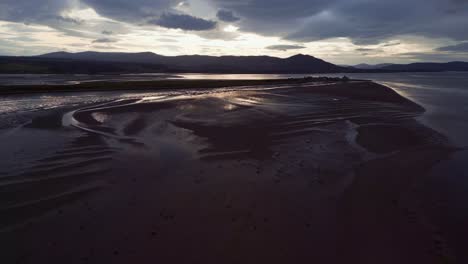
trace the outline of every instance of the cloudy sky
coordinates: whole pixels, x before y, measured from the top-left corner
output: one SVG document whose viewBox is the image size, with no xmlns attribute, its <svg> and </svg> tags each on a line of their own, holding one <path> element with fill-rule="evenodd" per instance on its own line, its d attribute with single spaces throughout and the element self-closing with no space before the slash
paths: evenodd
<svg viewBox="0 0 468 264">
<path fill-rule="evenodd" d="M 90 50 L 131 52 L 150 51 L 165 55 L 197 54 L 212 55 L 267 55 L 285 57 L 300 53 L 312 55 L 339 64 L 398 62 L 468 60 L 468 0 L 229 0 L 0 0 L 0 55 L 35 55 L 59 50 L 74 52 Z"/>
</svg>

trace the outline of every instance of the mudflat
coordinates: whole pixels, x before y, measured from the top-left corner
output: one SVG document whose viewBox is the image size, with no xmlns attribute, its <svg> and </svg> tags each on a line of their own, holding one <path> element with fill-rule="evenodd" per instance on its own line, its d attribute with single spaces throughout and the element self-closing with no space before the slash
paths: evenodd
<svg viewBox="0 0 468 264">
<path fill-rule="evenodd" d="M 4 129 L 2 140 L 12 145 L 21 142 L 22 149 L 15 149 L 16 164 L 0 167 L 0 259 L 6 263 L 305 263 L 450 263 L 453 257 L 436 225 L 428 221 L 420 207 L 418 189 L 429 169 L 455 151 L 442 135 L 415 120 L 425 110 L 385 86 L 368 81 L 283 81 L 256 83 L 240 82 L 236 85 L 189 83 L 168 88 L 187 91 L 171 95 L 142 93 L 132 97 L 112 97 L 99 103 L 69 105 L 46 111 L 20 127 Z M 61 90 L 56 87 L 43 87 L 42 91 Z M 21 151 L 31 153 L 32 157 L 24 158 Z M 34 135 L 34 143 L 23 143 Z M 155 86 L 148 84 L 140 86 L 146 89 Z M 96 89 L 106 86 L 101 82 Z"/>
</svg>

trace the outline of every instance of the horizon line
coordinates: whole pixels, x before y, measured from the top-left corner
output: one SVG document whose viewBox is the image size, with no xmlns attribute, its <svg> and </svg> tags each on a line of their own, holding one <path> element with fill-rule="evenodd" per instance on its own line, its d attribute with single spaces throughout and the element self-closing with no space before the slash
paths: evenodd
<svg viewBox="0 0 468 264">
<path fill-rule="evenodd" d="M 50 54 L 59 53 L 77 54 L 84 53 L 92 53 L 90 52 L 99 53 L 111 53 L 132 54 L 136 54 L 149 53 L 160 56 L 165 57 L 177 57 L 190 56 L 211 57 L 215 57 L 219 58 L 224 57 L 267 57 L 281 59 L 286 59 L 298 56 L 305 56 L 310 57 L 334 64 L 334 65 L 343 67 L 356 66 L 362 64 L 366 64 L 372 66 L 383 64 L 403 65 L 407 65 L 417 63 L 431 63 L 435 64 L 452 63 L 459 62 L 468 63 L 468 61 L 446 61 L 442 62 L 426 61 L 418 61 L 407 63 L 391 63 L 387 62 L 371 63 L 367 63 L 363 62 L 349 65 L 343 64 L 333 63 L 318 57 L 309 54 L 299 53 L 286 57 L 280 57 L 268 55 L 209 55 L 195 54 L 173 55 L 164 55 L 150 51 L 133 52 L 121 51 L 112 51 L 108 52 L 104 51 L 86 50 L 88 51 L 80 51 L 76 52 L 66 51 L 55 51 L 33 55 L 8 55 L 0 54 L 0 57 L 19 57 L 17 58 L 26 57 L 38 57 Z"/>
</svg>

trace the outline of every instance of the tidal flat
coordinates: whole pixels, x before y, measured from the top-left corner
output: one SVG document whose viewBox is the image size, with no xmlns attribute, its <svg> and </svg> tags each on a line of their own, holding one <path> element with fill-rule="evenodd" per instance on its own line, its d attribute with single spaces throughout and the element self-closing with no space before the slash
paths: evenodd
<svg viewBox="0 0 468 264">
<path fill-rule="evenodd" d="M 0 258 L 8 263 L 144 263 L 150 262 L 173 263 L 288 263 L 307 261 L 322 263 L 439 263 L 452 260 L 453 256 L 436 224 L 427 221 L 426 212 L 420 205 L 424 196 L 420 189 L 429 170 L 457 151 L 443 135 L 416 120 L 425 109 L 387 87 L 370 81 L 327 79 L 291 79 L 287 80 L 227 81 L 186 80 L 130 83 L 92 83 L 75 86 L 30 86 L 19 89 L 14 93 L 47 93 L 47 100 L 56 103 L 39 111 L 11 112 L 6 120 L 17 119 L 2 124 L 3 151 L 0 172 L 0 244 L 4 245 Z M 89 92 L 104 91 L 90 98 L 82 100 Z M 15 94 L 2 89 L 5 96 L 28 96 Z M 137 85 L 140 89 L 128 89 Z"/>
</svg>

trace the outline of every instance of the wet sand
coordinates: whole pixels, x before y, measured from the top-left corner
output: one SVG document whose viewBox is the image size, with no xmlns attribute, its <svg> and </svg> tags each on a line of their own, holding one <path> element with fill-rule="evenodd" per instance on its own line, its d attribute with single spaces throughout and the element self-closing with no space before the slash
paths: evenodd
<svg viewBox="0 0 468 264">
<path fill-rule="evenodd" d="M 450 249 L 435 223 L 429 222 L 421 205 L 425 196 L 419 190 L 431 168 L 457 151 L 447 143 L 445 137 L 414 120 L 425 110 L 388 88 L 371 82 L 357 81 L 346 83 L 302 83 L 215 89 L 176 95 L 144 96 L 128 99 L 113 99 L 103 103 L 55 109 L 6 134 L 11 142 L 20 142 L 27 138 L 37 138 L 34 149 L 19 149 L 12 154 L 22 158 L 23 152 L 37 154 L 17 166 L 2 167 L 0 174 L 0 259 L 6 263 L 299 263 L 307 262 L 324 263 L 456 263 L 456 253 Z"/>
</svg>

